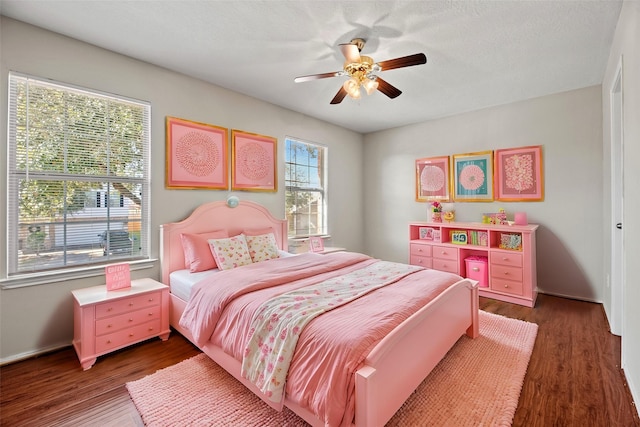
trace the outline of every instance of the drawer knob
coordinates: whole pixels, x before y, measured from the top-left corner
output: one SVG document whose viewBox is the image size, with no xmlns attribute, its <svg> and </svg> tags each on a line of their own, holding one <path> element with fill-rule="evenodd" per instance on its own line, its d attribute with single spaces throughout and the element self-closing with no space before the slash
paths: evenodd
<svg viewBox="0 0 640 427">
<path fill-rule="evenodd" d="M 153 327 L 149 327 L 148 329 L 149 331 L 153 331 L 155 329 Z"/>
<path fill-rule="evenodd" d="M 446 254 L 446 251 L 441 251 L 441 254 L 444 255 Z"/>
<path fill-rule="evenodd" d="M 133 319 L 131 318 L 128 319 L 129 322 L 133 322 Z"/>
<path fill-rule="evenodd" d="M 508 258 L 506 257 L 501 258 L 504 260 L 502 261 L 508 261 Z"/>
<path fill-rule="evenodd" d="M 507 284 L 504 285 L 505 288 L 509 288 L 509 285 Z"/>
<path fill-rule="evenodd" d="M 153 298 L 149 298 L 148 301 L 148 302 L 152 302 L 154 299 Z"/>
<path fill-rule="evenodd" d="M 131 302 L 130 301 L 129 306 L 133 306 L 134 304 L 135 303 Z"/>
<path fill-rule="evenodd" d="M 131 333 L 130 332 L 129 337 L 133 337 L 134 335 L 135 334 Z"/>
<path fill-rule="evenodd" d="M 107 340 L 107 344 L 110 344 L 112 341 L 111 340 Z"/>
<path fill-rule="evenodd" d="M 505 271 L 504 274 L 504 275 L 508 275 L 510 273 Z"/>
<path fill-rule="evenodd" d="M 153 312 L 149 312 L 148 315 L 149 316 L 153 316 Z"/>
<path fill-rule="evenodd" d="M 108 311 L 112 311 L 113 309 L 114 308 L 110 307 L 106 310 Z"/>
<path fill-rule="evenodd" d="M 112 326 L 112 324 L 108 324 L 107 327 L 107 328 L 111 328 Z"/>
<path fill-rule="evenodd" d="M 479 270 L 479 268 L 477 267 L 473 267 L 472 270 L 476 272 L 480 271 Z"/>
</svg>

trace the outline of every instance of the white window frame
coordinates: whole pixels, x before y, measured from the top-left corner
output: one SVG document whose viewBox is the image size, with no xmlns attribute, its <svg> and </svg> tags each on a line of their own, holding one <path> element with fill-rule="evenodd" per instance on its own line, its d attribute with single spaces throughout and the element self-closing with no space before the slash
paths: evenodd
<svg viewBox="0 0 640 427">
<path fill-rule="evenodd" d="M 150 188 L 151 108 L 150 103 L 120 96 L 14 72 L 9 72 L 9 95 L 7 147 L 8 162 L 7 175 L 7 258 L 5 268 L 5 277 L 0 279 L 0 287 L 9 288 L 63 281 L 70 279 L 104 274 L 105 264 L 117 262 L 128 262 L 133 270 L 152 267 L 155 260 L 150 260 Z M 142 114 L 141 161 L 142 165 L 142 175 L 139 170 L 135 176 L 117 176 L 109 174 L 104 176 L 88 175 L 74 175 L 63 172 L 54 173 L 35 170 L 18 170 L 17 165 L 17 109 L 17 92 L 16 88 L 18 84 L 39 85 L 69 93 L 79 94 L 109 102 L 134 105 L 141 108 Z M 65 256 L 72 250 L 65 245 L 63 249 L 64 262 L 51 268 L 35 268 L 31 271 L 20 269 L 18 264 L 19 252 L 18 232 L 19 216 L 19 180 L 36 179 L 69 182 L 76 180 L 96 181 L 110 183 L 135 184 L 140 190 L 140 218 L 134 222 L 140 222 L 140 235 L 135 252 L 122 257 L 105 256 L 104 260 L 83 263 L 67 264 Z M 107 207 L 106 223 L 112 221 Z M 60 224 L 67 224 L 66 215 Z"/>
<path fill-rule="evenodd" d="M 321 211 L 321 224 L 316 224 L 317 232 L 300 232 L 293 226 L 293 233 L 289 230 L 288 239 L 303 239 L 312 236 L 317 236 L 328 237 L 329 233 L 328 224 L 328 204 L 327 191 L 328 169 L 328 148 L 324 145 L 304 140 L 296 137 L 286 136 L 285 139 L 285 213 L 290 223 L 290 228 L 292 220 L 290 209 L 287 205 L 289 198 L 292 193 L 298 192 L 303 193 L 308 192 L 320 194 L 322 201 L 316 208 Z M 291 177 L 289 176 L 290 166 L 296 163 L 288 160 L 288 147 L 290 141 L 316 148 L 321 151 L 322 158 L 320 168 L 321 175 L 319 178 L 319 185 L 291 185 Z M 307 165 L 300 165 L 304 168 Z"/>
</svg>

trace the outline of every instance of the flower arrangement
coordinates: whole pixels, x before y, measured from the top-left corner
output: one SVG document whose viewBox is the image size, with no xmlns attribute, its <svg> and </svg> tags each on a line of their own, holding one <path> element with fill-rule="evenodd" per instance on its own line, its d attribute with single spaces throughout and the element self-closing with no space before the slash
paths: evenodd
<svg viewBox="0 0 640 427">
<path fill-rule="evenodd" d="M 430 204 L 429 208 L 431 220 L 433 222 L 442 222 L 441 211 L 442 213 L 442 205 L 439 201 L 435 201 Z"/>
</svg>

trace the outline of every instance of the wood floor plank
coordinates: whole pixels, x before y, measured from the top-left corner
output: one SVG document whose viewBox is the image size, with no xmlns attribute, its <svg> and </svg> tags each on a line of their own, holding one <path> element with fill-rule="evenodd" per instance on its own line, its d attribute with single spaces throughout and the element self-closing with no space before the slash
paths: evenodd
<svg viewBox="0 0 640 427">
<path fill-rule="evenodd" d="M 536 323 L 540 326 L 513 423 L 513 427 L 584 426 L 607 426 L 640 427 L 640 421 L 620 367 L 620 338 L 610 335 L 602 305 L 544 295 L 540 295 L 533 309 L 481 297 L 480 307 L 486 311 Z M 125 384 L 198 354 L 199 350 L 176 332 L 172 332 L 168 341 L 153 339 L 99 358 L 91 369 L 83 371 L 72 347 L 0 367 L 0 426 L 67 426 L 143 426 L 142 421 L 126 390 Z"/>
</svg>

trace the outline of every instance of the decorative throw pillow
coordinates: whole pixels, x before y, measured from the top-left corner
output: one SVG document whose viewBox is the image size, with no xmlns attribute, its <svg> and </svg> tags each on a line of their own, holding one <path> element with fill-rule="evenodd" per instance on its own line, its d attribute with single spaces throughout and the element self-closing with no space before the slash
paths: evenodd
<svg viewBox="0 0 640 427">
<path fill-rule="evenodd" d="M 228 234 L 226 230 L 218 230 L 210 232 L 198 234 L 181 233 L 181 238 L 185 259 L 185 267 L 189 269 L 191 273 L 204 271 L 216 268 L 216 263 L 209 248 L 208 239 L 227 238 Z"/>
<path fill-rule="evenodd" d="M 251 264 L 252 260 L 249 252 L 244 234 L 241 234 L 233 237 L 221 239 L 208 239 L 209 246 L 218 267 L 223 270 L 227 270 L 241 266 Z"/>
<path fill-rule="evenodd" d="M 253 236 L 247 236 L 246 239 L 248 246 L 250 255 L 254 263 L 272 259 L 279 258 L 278 248 L 275 237 L 276 236 L 272 233 Z"/>
</svg>

